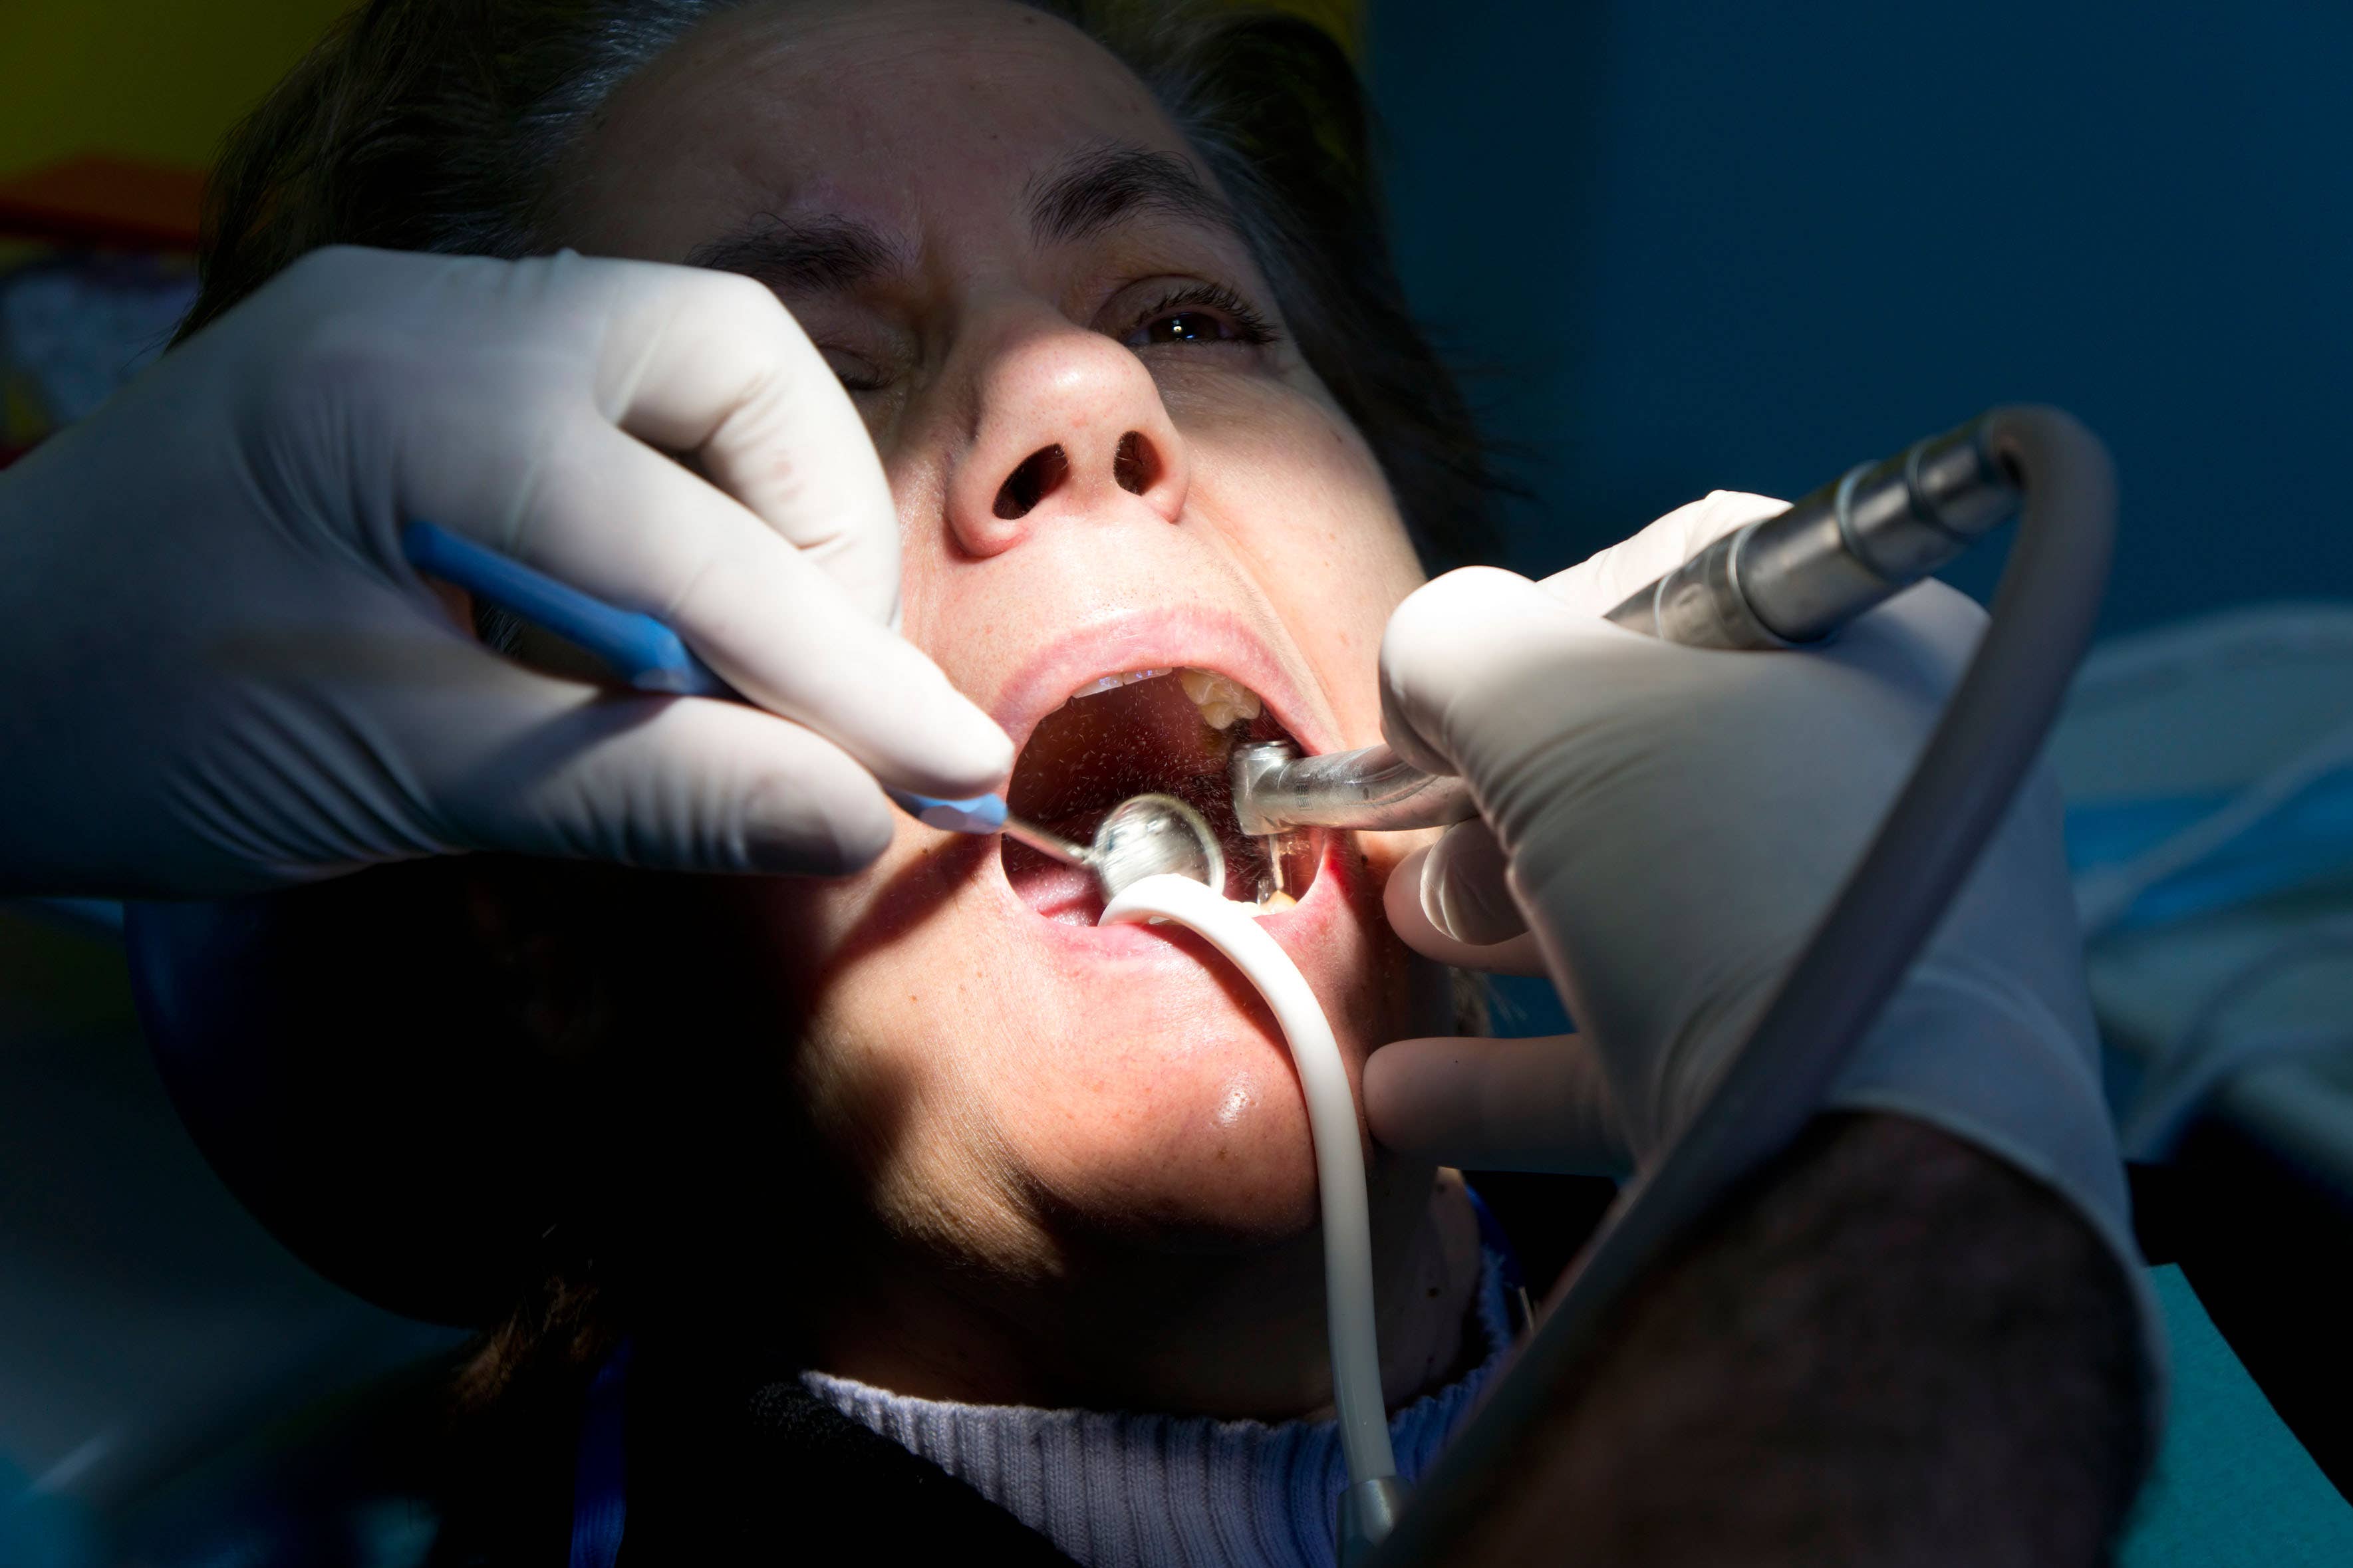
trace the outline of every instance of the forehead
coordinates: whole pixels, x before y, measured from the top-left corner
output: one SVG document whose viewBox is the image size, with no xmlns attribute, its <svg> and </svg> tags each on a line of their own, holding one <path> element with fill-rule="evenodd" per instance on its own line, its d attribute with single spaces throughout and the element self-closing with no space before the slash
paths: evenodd
<svg viewBox="0 0 2353 1568">
<path fill-rule="evenodd" d="M 909 234 L 1005 216 L 1009 197 L 1081 149 L 1113 142 L 1194 160 L 1190 149 L 1135 77 L 1097 44 L 1060 20 L 1004 0 L 885 0 L 879 4 L 809 1 L 746 6 L 709 22 L 616 93 L 592 136 L 574 205 L 591 243 L 628 255 L 674 255 L 678 235 L 712 233 L 752 213 L 808 207 L 851 214 Z"/>
</svg>

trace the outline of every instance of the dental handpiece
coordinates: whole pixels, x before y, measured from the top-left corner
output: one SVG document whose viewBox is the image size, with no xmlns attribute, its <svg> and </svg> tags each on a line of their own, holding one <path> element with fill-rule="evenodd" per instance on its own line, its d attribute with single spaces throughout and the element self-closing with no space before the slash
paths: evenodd
<svg viewBox="0 0 2353 1568">
<path fill-rule="evenodd" d="M 1628 629 L 1689 646 L 1733 649 L 1782 649 L 1816 644 L 1886 599 L 1949 563 L 2017 511 L 2021 499 L 2015 478 L 1989 451 L 1986 440 L 1988 415 L 1877 463 L 1861 464 L 1775 515 L 1736 530 L 1613 607 L 1606 618 Z M 1234 805 L 1242 833 L 1259 837 L 1308 826 L 1377 831 L 1451 825 L 1477 815 L 1465 780 L 1423 773 L 1385 745 L 1302 758 L 1282 742 L 1237 746 L 1229 765 Z"/>
</svg>

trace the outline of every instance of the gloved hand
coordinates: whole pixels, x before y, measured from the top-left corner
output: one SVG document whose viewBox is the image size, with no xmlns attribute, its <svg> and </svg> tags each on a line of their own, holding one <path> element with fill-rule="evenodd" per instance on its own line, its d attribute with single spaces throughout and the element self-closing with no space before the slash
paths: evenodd
<svg viewBox="0 0 2353 1568">
<path fill-rule="evenodd" d="M 1651 1161 L 1688 1119 L 1748 1033 L 1893 801 L 1982 631 L 1984 616 L 1959 594 L 1925 583 L 1860 619 L 1826 647 L 1782 654 L 1694 649 L 1646 638 L 1600 618 L 1610 606 L 1729 530 L 1781 508 L 1765 498 L 1720 493 L 1667 516 L 1637 537 L 1541 584 L 1490 569 L 1461 570 L 1425 586 L 1395 612 L 1382 647 L 1386 734 L 1417 764 L 1468 777 L 1482 814 L 1397 870 L 1387 908 L 1401 937 L 1426 955 L 1460 965 L 1549 974 L 1581 1032 L 1553 1041 L 1401 1041 L 1374 1053 L 1365 1074 L 1366 1110 L 1374 1135 L 1390 1145 L 1472 1168 L 1602 1169 Z M 2003 1156 L 2070 1195 L 2127 1257 L 2126 1195 L 2101 1090 L 2053 780 L 2036 772 L 1928 945 L 1831 1091 L 1831 1104 L 1926 1119 Z"/>
<path fill-rule="evenodd" d="M 301 880 L 383 860 L 487 847 L 686 869 L 840 872 L 870 861 L 892 837 L 895 818 L 874 777 L 928 794 L 970 795 L 1001 780 L 1012 759 L 1004 733 L 897 635 L 898 521 L 872 443 L 822 357 L 767 289 L 736 275 L 566 255 L 518 262 L 338 248 L 313 253 L 164 360 L 106 406 L 0 477 L 0 891 L 115 895 L 222 894 Z M 635 694 L 530 671 L 479 645 L 401 558 L 400 528 L 420 518 L 470 536 L 601 598 L 660 616 L 759 710 L 728 702 Z"/>
</svg>

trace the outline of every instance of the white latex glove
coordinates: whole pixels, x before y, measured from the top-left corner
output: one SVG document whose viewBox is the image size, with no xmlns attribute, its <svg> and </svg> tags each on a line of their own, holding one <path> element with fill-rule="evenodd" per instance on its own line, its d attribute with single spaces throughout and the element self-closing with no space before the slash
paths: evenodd
<svg viewBox="0 0 2353 1568">
<path fill-rule="evenodd" d="M 839 872 L 870 861 L 892 837 L 895 817 L 874 781 L 959 796 L 991 787 L 1010 766 L 1010 743 L 896 627 L 900 555 L 894 507 L 870 437 L 822 357 L 769 291 L 738 275 L 565 254 L 520 262 L 337 248 L 312 254 L 163 361 L 107 405 L 0 477 L 0 892 L 218 894 L 302 880 L 383 860 L 487 847 L 685 869 Z M 634 694 L 533 672 L 479 646 L 402 560 L 399 530 L 421 518 L 484 542 L 599 597 L 659 616 L 763 711 L 736 703 Z"/>
<path fill-rule="evenodd" d="M 1546 1041 L 1402 1041 L 1374 1053 L 1365 1074 L 1366 1113 L 1377 1138 L 1450 1164 L 1581 1171 L 1649 1161 L 1689 1118 L 1748 1033 L 1894 799 L 1983 629 L 1982 612 L 1951 589 L 1924 583 L 1859 620 L 1825 648 L 1783 653 L 1704 651 L 1656 641 L 1609 624 L 1602 613 L 1725 531 L 1782 506 L 1762 497 L 1720 493 L 1671 514 L 1634 538 L 1541 584 L 1481 567 L 1443 576 L 1409 597 L 1391 619 L 1381 651 L 1388 740 L 1413 762 L 1469 778 L 1485 820 L 1461 825 L 1392 876 L 1387 910 L 1403 939 L 1430 957 L 1472 967 L 1550 974 L 1581 1033 Z M 1835 1086 L 1831 1104 L 1916 1116 L 2002 1155 L 2073 1198 L 2125 1257 L 2132 1257 L 2125 1186 L 2101 1089 L 2052 779 L 2038 769 L 1926 951 Z"/>
</svg>

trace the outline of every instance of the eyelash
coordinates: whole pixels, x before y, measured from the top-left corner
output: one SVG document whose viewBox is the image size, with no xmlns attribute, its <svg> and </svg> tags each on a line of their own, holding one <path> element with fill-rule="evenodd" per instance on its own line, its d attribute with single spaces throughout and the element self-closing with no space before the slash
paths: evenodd
<svg viewBox="0 0 2353 1568">
<path fill-rule="evenodd" d="M 1155 321 L 1184 308 L 1208 309 L 1225 316 L 1235 334 L 1230 342 L 1256 347 L 1275 342 L 1279 334 L 1266 316 L 1232 288 L 1218 283 L 1198 283 L 1176 288 L 1137 315 L 1126 336 L 1130 340 L 1149 328 Z"/>
<path fill-rule="evenodd" d="M 888 378 L 871 374 L 861 375 L 837 370 L 836 374 L 844 390 L 855 395 L 885 390 L 890 384 Z"/>
<path fill-rule="evenodd" d="M 1222 284 L 1206 282 L 1175 288 L 1136 316 L 1122 341 L 1132 340 L 1163 317 L 1189 309 L 1213 310 L 1226 318 L 1234 336 L 1225 341 L 1247 346 L 1261 346 L 1276 342 L 1281 335 L 1266 316 L 1234 289 Z M 889 384 L 885 378 L 868 379 L 837 373 L 845 389 L 856 394 L 881 390 Z M 1174 346 L 1141 344 L 1135 346 Z"/>
</svg>

